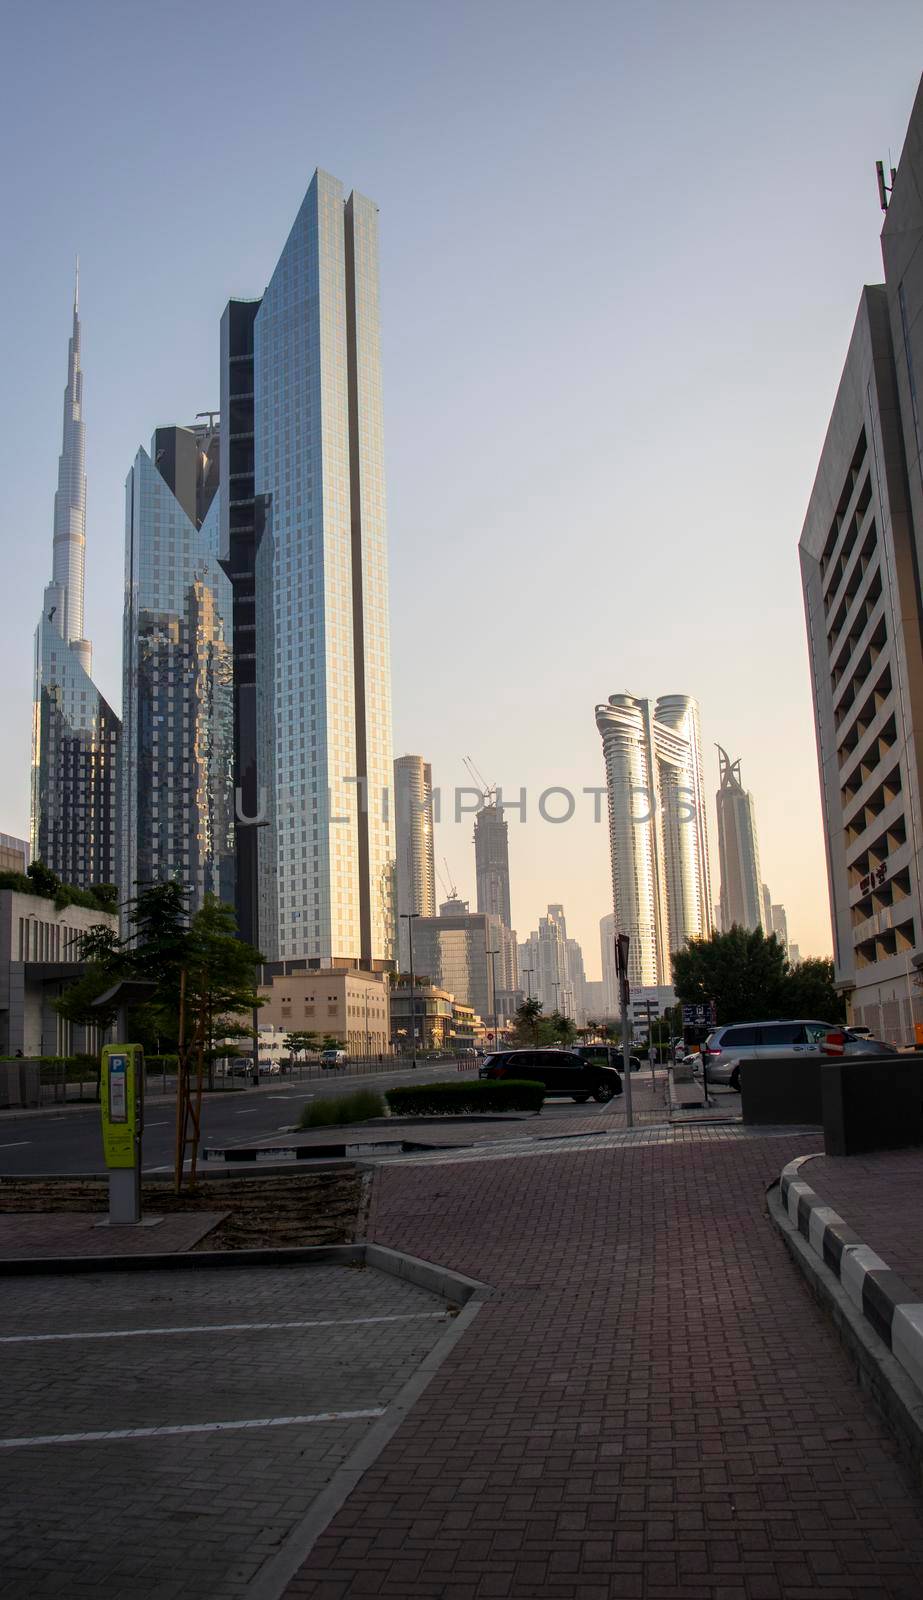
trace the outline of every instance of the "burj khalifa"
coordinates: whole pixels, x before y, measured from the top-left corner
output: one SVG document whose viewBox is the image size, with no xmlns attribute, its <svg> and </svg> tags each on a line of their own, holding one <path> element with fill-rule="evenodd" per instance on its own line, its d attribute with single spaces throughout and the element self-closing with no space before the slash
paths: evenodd
<svg viewBox="0 0 923 1600">
<path fill-rule="evenodd" d="M 82 887 L 113 882 L 115 876 L 119 720 L 91 680 L 92 646 L 84 636 L 84 595 L 86 535 L 86 481 L 78 281 L 75 276 L 72 330 L 68 348 L 68 373 L 64 396 L 62 442 L 54 504 L 52 577 L 45 589 L 43 611 L 35 635 L 31 827 L 31 852 L 67 882 Z"/>
</svg>

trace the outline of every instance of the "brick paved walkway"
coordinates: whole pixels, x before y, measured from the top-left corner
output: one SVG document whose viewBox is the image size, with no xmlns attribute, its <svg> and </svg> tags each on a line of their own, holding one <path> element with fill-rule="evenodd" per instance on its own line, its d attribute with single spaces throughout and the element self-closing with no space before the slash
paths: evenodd
<svg viewBox="0 0 923 1600">
<path fill-rule="evenodd" d="M 377 1239 L 486 1280 L 499 1289 L 321 1539 L 287 1592 L 292 1600 L 332 1600 L 373 1595 L 392 1600 L 603 1600 L 634 1596 L 646 1600 L 866 1600 L 879 1596 L 917 1600 L 923 1590 L 923 1520 L 878 1415 L 854 1384 L 844 1354 L 765 1215 L 764 1192 L 786 1161 L 815 1147 L 817 1136 L 707 1140 L 690 1134 L 675 1142 L 466 1164 L 435 1160 L 380 1170 L 375 1176 L 370 1233 Z"/>
<path fill-rule="evenodd" d="M 862 1240 L 885 1260 L 923 1301 L 923 1149 L 885 1152 L 870 1155 L 839 1158 L 821 1156 L 806 1163 L 800 1176 L 846 1220 Z"/>
</svg>

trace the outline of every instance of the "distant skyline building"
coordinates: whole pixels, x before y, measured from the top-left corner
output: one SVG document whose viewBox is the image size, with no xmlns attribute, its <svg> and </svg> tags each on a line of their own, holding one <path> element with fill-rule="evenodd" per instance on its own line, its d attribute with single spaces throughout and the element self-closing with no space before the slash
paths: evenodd
<svg viewBox="0 0 923 1600">
<path fill-rule="evenodd" d="M 140 885 L 178 878 L 190 889 L 190 911 L 198 910 L 207 894 L 234 903 L 232 607 L 231 584 L 219 564 L 219 433 L 212 423 L 156 429 L 149 453 L 139 448 L 126 482 L 125 587 L 123 634 L 123 729 L 121 747 L 120 881 L 126 901 Z"/>
<path fill-rule="evenodd" d="M 425 917 L 434 917 L 436 913 L 436 895 L 432 769 L 420 755 L 404 755 L 394 760 L 394 806 L 396 849 L 396 883 L 398 971 L 409 972 L 409 936 L 405 914 L 416 913 Z"/>
<path fill-rule="evenodd" d="M 920 570 L 923 559 L 923 194 L 923 89 L 920 83 L 893 186 L 882 196 L 886 209 L 881 238 L 885 282 L 863 288 L 799 543 L 833 931 L 835 983 L 847 1000 L 849 1019 L 889 1042 L 915 1043 L 915 1025 L 923 1022 L 923 996 L 917 986 L 923 958 L 921 799 L 923 795 L 923 632 Z"/>
<path fill-rule="evenodd" d="M 507 928 L 512 928 L 508 836 L 508 825 L 503 815 L 502 806 L 494 802 L 483 804 L 475 816 L 474 833 L 476 875 L 476 901 L 478 911 L 499 916 Z"/>
<path fill-rule="evenodd" d="M 772 904 L 771 909 L 771 932 L 775 934 L 788 955 L 789 945 L 786 910 L 782 904 Z"/>
<path fill-rule="evenodd" d="M 413 948 L 413 973 L 429 979 L 460 1002 L 470 1005 L 488 1027 L 492 1027 L 495 1013 L 502 1019 L 503 1012 L 500 1006 L 501 970 L 500 957 L 491 962 L 488 952 L 501 947 L 501 924 L 499 918 L 470 910 L 467 903 L 456 898 L 443 903 L 436 917 L 420 917 L 414 921 Z M 495 998 L 494 981 L 495 972 L 497 988 Z"/>
<path fill-rule="evenodd" d="M 67 382 L 64 395 L 62 441 L 54 506 L 52 579 L 45 590 L 42 615 L 35 633 L 30 854 L 41 860 L 63 880 L 81 887 L 117 881 L 118 746 L 122 723 L 91 680 L 92 646 L 84 636 L 86 521 L 85 429 L 83 414 L 83 377 L 80 359 L 79 282 L 75 281 Z"/>
<path fill-rule="evenodd" d="M 234 588 L 235 736 L 239 806 L 237 841 L 239 918 L 271 962 L 350 963 L 377 969 L 395 958 L 390 655 L 380 356 L 377 206 L 354 191 L 346 200 L 340 181 L 317 169 L 261 301 L 230 301 L 222 322 L 221 409 L 230 470 L 222 503 L 222 557 Z"/>
<path fill-rule="evenodd" d="M 524 992 L 540 1002 L 546 1015 L 556 1010 L 583 1027 L 586 1017 L 586 981 L 582 948 L 577 941 L 568 937 L 564 909 L 560 904 L 550 904 L 535 930 L 518 947 L 519 973 Z M 524 975 L 529 972 L 528 984 Z"/>
<path fill-rule="evenodd" d="M 617 931 L 615 913 L 608 913 L 601 918 L 599 926 L 600 936 L 601 965 L 603 989 L 603 1001 L 606 1016 L 618 1016 L 620 1011 L 620 994 L 615 962 L 615 938 Z"/>
<path fill-rule="evenodd" d="M 690 696 L 663 696 L 655 702 L 617 693 L 596 708 L 596 724 L 602 740 L 606 767 L 614 914 L 618 930 L 630 935 L 629 976 L 632 984 L 653 987 L 671 982 L 672 953 L 683 948 L 686 938 L 707 935 L 711 926 L 711 888 L 698 705 Z"/>
<path fill-rule="evenodd" d="M 733 761 L 719 745 L 719 787 L 716 798 L 721 883 L 720 898 L 722 930 L 727 933 L 735 925 L 747 929 L 765 929 L 764 900 L 754 802 L 751 794 L 742 787 L 740 759 Z"/>
<path fill-rule="evenodd" d="M 772 931 L 772 907 L 770 889 L 764 881 L 761 886 L 762 925 L 764 933 L 768 936 Z"/>
</svg>

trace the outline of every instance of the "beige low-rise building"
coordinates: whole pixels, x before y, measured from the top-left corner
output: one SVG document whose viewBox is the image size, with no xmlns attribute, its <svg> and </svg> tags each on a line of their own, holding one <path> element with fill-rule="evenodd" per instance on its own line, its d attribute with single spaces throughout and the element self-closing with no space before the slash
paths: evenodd
<svg viewBox="0 0 923 1600">
<path fill-rule="evenodd" d="M 297 971 L 288 975 L 277 975 L 259 989 L 265 1003 L 259 1009 L 260 1026 L 272 1025 L 286 1032 L 307 1032 L 336 1039 L 352 1055 L 378 1055 L 390 1051 L 389 994 L 385 975 L 352 968 L 328 968 Z"/>
</svg>

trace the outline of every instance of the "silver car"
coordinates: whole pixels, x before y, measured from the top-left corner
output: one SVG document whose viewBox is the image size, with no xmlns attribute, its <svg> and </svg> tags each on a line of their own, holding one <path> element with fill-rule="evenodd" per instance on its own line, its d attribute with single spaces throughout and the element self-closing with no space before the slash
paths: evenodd
<svg viewBox="0 0 923 1600">
<path fill-rule="evenodd" d="M 845 1036 L 843 1052 L 847 1056 L 892 1054 L 893 1047 L 879 1040 L 858 1036 L 843 1026 L 814 1020 L 793 1020 L 735 1024 L 721 1027 L 709 1034 L 704 1047 L 709 1082 L 728 1083 L 735 1090 L 739 1089 L 739 1064 L 749 1059 L 808 1056 L 816 1058 L 828 1054 L 824 1047 L 829 1034 L 839 1032 Z"/>
</svg>

